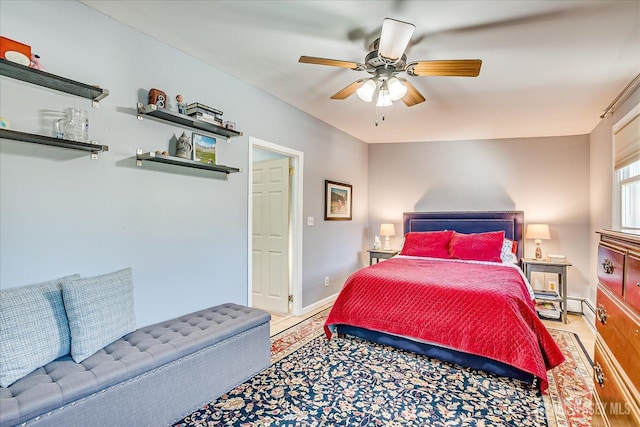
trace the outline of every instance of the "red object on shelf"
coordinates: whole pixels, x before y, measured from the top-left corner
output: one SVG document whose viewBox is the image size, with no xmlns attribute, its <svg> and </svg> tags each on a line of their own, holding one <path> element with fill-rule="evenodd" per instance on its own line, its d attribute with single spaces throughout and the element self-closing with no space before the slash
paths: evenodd
<svg viewBox="0 0 640 427">
<path fill-rule="evenodd" d="M 0 36 L 0 58 L 4 59 L 24 65 L 29 66 L 31 62 L 31 46 L 21 43 L 3 36 Z"/>
</svg>

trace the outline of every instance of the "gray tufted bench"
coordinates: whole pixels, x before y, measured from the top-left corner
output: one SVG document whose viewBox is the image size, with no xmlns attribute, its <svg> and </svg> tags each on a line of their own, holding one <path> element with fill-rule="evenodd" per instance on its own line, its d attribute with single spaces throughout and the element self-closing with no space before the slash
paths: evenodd
<svg viewBox="0 0 640 427">
<path fill-rule="evenodd" d="M 178 420 L 269 366 L 270 354 L 269 314 L 263 311 L 234 304 L 224 304 L 136 330 L 104 348 L 81 363 L 76 363 L 68 356 L 60 358 L 35 371 L 6 388 L 0 388 L 0 426 L 24 425 L 29 426 L 163 426 Z"/>
</svg>

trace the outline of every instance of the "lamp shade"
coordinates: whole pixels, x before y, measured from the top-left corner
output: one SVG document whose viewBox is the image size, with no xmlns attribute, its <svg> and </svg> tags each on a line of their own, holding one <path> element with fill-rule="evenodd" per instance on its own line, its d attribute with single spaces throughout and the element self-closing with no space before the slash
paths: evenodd
<svg viewBox="0 0 640 427">
<path fill-rule="evenodd" d="M 395 236 L 395 228 L 394 224 L 381 224 L 380 229 L 380 235 L 385 236 Z"/>
<path fill-rule="evenodd" d="M 383 86 L 379 91 L 376 105 L 377 107 L 381 107 L 392 106 L 393 104 L 390 95 L 389 90 L 385 87 L 387 86 Z"/>
<path fill-rule="evenodd" d="M 403 98 L 406 94 L 408 90 L 407 88 L 400 80 L 395 77 L 391 77 L 387 82 L 387 87 L 389 91 L 390 97 L 392 101 L 397 101 Z"/>
<path fill-rule="evenodd" d="M 374 94 L 377 88 L 377 84 L 373 79 L 369 79 L 366 83 L 361 86 L 356 92 L 357 96 L 362 100 L 366 102 L 371 102 Z"/>
<path fill-rule="evenodd" d="M 550 235 L 549 226 L 546 224 L 529 224 L 526 229 L 525 238 L 530 239 L 534 239 L 547 240 L 551 238 Z"/>
</svg>

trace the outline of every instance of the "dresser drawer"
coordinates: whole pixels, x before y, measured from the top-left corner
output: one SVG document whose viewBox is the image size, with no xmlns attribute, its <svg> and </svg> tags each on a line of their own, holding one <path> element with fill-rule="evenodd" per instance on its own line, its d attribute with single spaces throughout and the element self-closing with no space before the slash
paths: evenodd
<svg viewBox="0 0 640 427">
<path fill-rule="evenodd" d="M 629 377 L 635 388 L 640 389 L 640 369 L 638 368 L 640 359 L 640 322 L 637 317 L 626 311 L 605 291 L 599 287 L 597 291 L 596 326 L 598 333 L 620 365 Z"/>
<path fill-rule="evenodd" d="M 626 264 L 625 295 L 625 299 L 628 305 L 637 312 L 640 313 L 640 255 L 630 254 L 627 255 Z"/>
<path fill-rule="evenodd" d="M 594 368 L 594 389 L 598 396 L 600 406 L 593 409 L 600 412 L 593 420 L 603 421 L 599 418 L 606 418 L 611 426 L 622 427 L 637 427 L 640 423 L 637 404 L 631 399 L 628 391 L 615 370 L 605 352 L 600 346 L 600 342 L 596 342 Z"/>
<path fill-rule="evenodd" d="M 593 407 L 592 422 L 591 427 L 611 427 L 607 420 L 605 416 L 606 412 L 605 406 L 603 404 L 600 400 L 597 392 L 594 392 L 592 398 Z"/>
<path fill-rule="evenodd" d="M 623 275 L 624 269 L 625 253 L 615 249 L 600 244 L 598 248 L 598 263 L 597 265 L 599 282 L 606 286 L 622 298 L 623 292 Z"/>
</svg>

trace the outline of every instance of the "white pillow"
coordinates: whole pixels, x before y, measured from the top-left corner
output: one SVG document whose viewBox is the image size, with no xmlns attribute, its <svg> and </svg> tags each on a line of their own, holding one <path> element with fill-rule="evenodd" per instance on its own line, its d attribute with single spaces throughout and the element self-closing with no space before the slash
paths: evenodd
<svg viewBox="0 0 640 427">
<path fill-rule="evenodd" d="M 500 257 L 503 263 L 511 263 L 518 264 L 518 260 L 516 255 L 517 247 L 517 242 L 506 238 L 505 237 L 501 251 Z"/>
</svg>

